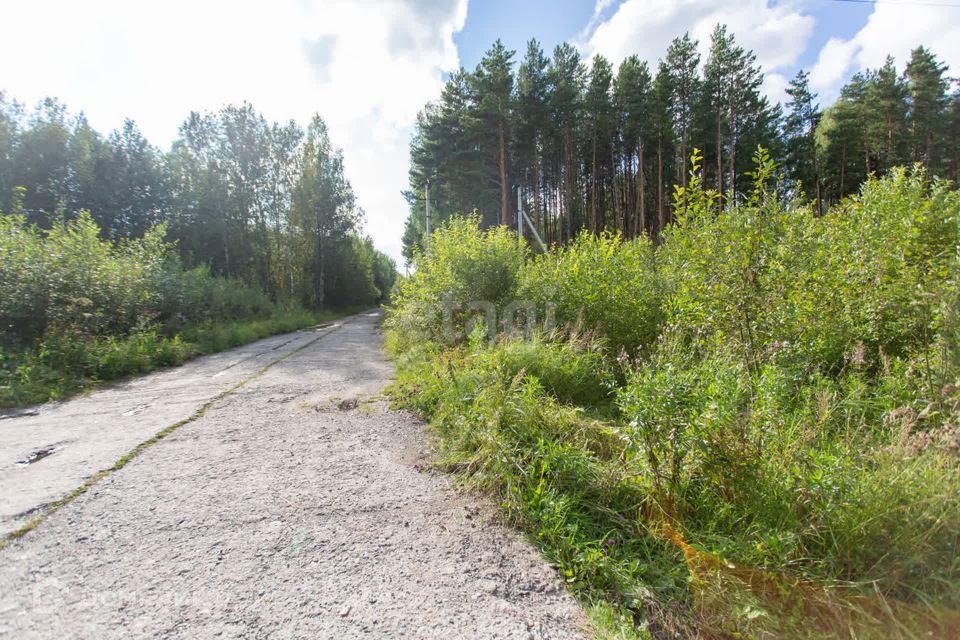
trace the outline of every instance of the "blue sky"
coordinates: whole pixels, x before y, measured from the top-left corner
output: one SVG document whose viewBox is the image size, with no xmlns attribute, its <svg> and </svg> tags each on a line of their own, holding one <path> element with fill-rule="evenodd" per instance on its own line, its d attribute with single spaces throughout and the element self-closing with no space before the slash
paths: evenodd
<svg viewBox="0 0 960 640">
<path fill-rule="evenodd" d="M 545 0 L 482 0 L 468 5 L 467 16 L 463 30 L 454 36 L 462 62 L 468 68 L 475 66 L 484 53 L 497 38 L 501 39 L 507 47 L 516 50 L 521 58 L 529 38 L 536 37 L 547 52 L 552 51 L 553 47 L 565 41 L 574 39 L 588 23 L 594 11 L 593 1 L 560 2 Z"/>
<path fill-rule="evenodd" d="M 125 117 L 132 117 L 153 143 L 167 149 L 190 110 L 207 111 L 248 100 L 270 120 L 294 119 L 305 125 L 315 113 L 326 119 L 333 142 L 344 150 L 346 173 L 367 216 L 366 229 L 378 247 L 397 258 L 407 209 L 401 193 L 407 186 L 409 164 L 408 149 L 418 111 L 441 93 L 444 78 L 461 65 L 472 68 L 498 36 L 521 57 L 528 38 L 536 37 L 548 52 L 561 41 L 571 41 L 586 58 L 600 52 L 615 64 L 632 53 L 655 64 L 673 38 L 689 30 L 706 52 L 710 32 L 718 21 L 727 24 L 740 43 L 755 51 L 767 74 L 764 90 L 774 101 L 783 99 L 783 90 L 799 67 L 811 71 L 811 85 L 828 104 L 853 72 L 880 66 L 889 52 L 902 66 L 912 48 L 923 42 L 960 76 L 960 7 L 929 5 L 960 2 L 956 0 L 880 0 L 874 4 L 828 0 L 551 0 L 203 0 L 85 0 L 19 0 L 3 5 L 6 23 L 18 25 L 0 37 L 0 90 L 29 105 L 48 95 L 62 98 L 73 113 L 83 110 L 94 127 L 105 133 L 121 126 Z"/>
<path fill-rule="evenodd" d="M 810 10 L 816 21 L 816 26 L 800 61 L 801 68 L 812 68 L 816 62 L 819 52 L 831 37 L 846 39 L 853 37 L 866 23 L 873 10 L 872 5 L 864 3 L 838 2 L 827 0 L 817 0 L 809 4 Z"/>
<path fill-rule="evenodd" d="M 576 42 L 582 37 L 594 14 L 595 4 L 593 0 L 554 2 L 547 0 L 485 0 L 469 4 L 463 30 L 454 35 L 462 66 L 473 68 L 493 42 L 499 37 L 508 48 L 517 51 L 516 59 L 522 59 L 527 43 L 534 36 L 548 53 L 558 44 L 567 41 Z M 820 51 L 832 37 L 847 41 L 865 26 L 874 9 L 873 4 L 830 0 L 813 0 L 808 2 L 782 3 L 772 2 L 768 4 L 802 8 L 803 13 L 814 18 L 814 27 L 796 63 L 783 68 L 784 76 L 789 79 L 800 69 L 810 70 L 816 65 Z M 611 3 L 600 15 L 610 17 L 624 1 L 618 0 Z M 683 32 L 671 34 L 676 37 Z"/>
</svg>

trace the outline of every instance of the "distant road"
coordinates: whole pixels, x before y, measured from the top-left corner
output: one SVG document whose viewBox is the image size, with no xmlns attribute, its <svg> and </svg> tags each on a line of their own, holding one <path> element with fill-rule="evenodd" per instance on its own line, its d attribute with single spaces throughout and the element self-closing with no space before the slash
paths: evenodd
<svg viewBox="0 0 960 640">
<path fill-rule="evenodd" d="M 575 638 L 584 632 L 584 616 L 551 569 L 515 532 L 492 523 L 493 507 L 455 491 L 446 477 L 425 472 L 422 426 L 408 414 L 391 410 L 380 395 L 393 370 L 381 354 L 376 312 L 312 330 L 278 336 L 118 385 L 25 416 L 0 419 L 0 526 L 5 534 L 22 527 L 99 472 L 99 481 L 0 552 L 0 638 L 265 637 Z M 124 467 L 103 473 L 138 445 L 178 423 L 168 436 L 145 447 Z"/>
</svg>

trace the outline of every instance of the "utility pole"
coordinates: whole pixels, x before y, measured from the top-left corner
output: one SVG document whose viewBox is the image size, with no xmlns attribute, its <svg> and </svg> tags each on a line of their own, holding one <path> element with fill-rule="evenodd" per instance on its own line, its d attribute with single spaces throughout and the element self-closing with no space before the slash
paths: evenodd
<svg viewBox="0 0 960 640">
<path fill-rule="evenodd" d="M 530 231 L 544 253 L 548 252 L 547 246 L 546 246 L 541 238 L 532 222 L 525 212 L 521 213 L 523 218 L 526 222 Z"/>
<path fill-rule="evenodd" d="M 518 238 L 522 243 L 523 237 L 523 214 L 521 194 L 521 187 L 519 184 L 517 187 L 517 226 Z"/>
<path fill-rule="evenodd" d="M 529 217 L 523 210 L 520 187 L 518 185 L 517 192 L 517 229 L 520 243 L 523 243 L 523 224 L 525 220 L 528 227 L 534 238 L 545 254 L 548 250 Z"/>
<path fill-rule="evenodd" d="M 430 184 L 428 180 L 426 183 L 425 198 L 425 226 L 426 230 L 425 243 L 425 248 L 429 248 L 430 236 L 430 203 L 429 188 Z"/>
</svg>

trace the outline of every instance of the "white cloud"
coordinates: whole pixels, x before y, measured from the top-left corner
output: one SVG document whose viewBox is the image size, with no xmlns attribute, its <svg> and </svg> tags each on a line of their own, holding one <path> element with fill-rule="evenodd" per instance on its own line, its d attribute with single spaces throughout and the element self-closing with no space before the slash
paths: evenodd
<svg viewBox="0 0 960 640">
<path fill-rule="evenodd" d="M 786 97 L 785 92 L 789 85 L 789 79 L 781 73 L 771 72 L 765 74 L 761 88 L 762 93 L 770 98 L 771 102 L 784 101 Z"/>
<path fill-rule="evenodd" d="M 876 4 L 866 24 L 850 40 L 832 39 L 820 51 L 817 62 L 811 72 L 811 86 L 821 93 L 822 99 L 831 100 L 835 97 L 852 72 L 882 66 L 888 53 L 896 58 L 898 69 L 903 70 L 913 48 L 922 44 L 950 66 L 955 76 L 960 67 L 960 24 L 956 8 L 940 7 L 929 5 L 900 5 L 888 2 Z"/>
<path fill-rule="evenodd" d="M 823 47 L 820 52 L 816 63 L 810 73 L 810 83 L 813 88 L 820 91 L 826 90 L 832 93 L 834 87 L 838 87 L 847 80 L 850 68 L 854 63 L 854 58 L 856 51 L 856 46 L 853 42 L 831 37 Z"/>
<path fill-rule="evenodd" d="M 443 72 L 456 69 L 460 60 L 452 36 L 463 27 L 468 0 L 277 0 L 273 2 L 169 0 L 147 3 L 107 0 L 84 2 L 37 0 L 5 6 L 5 24 L 14 25 L 0 40 L 0 89 L 29 104 L 48 94 L 63 99 L 73 111 L 84 110 L 93 125 L 104 132 L 119 126 L 125 116 L 134 118 L 152 142 L 166 147 L 189 110 L 215 110 L 228 103 L 251 102 L 270 119 L 307 121 L 316 112 L 327 120 L 335 144 L 344 148 L 348 176 L 367 215 L 367 228 L 379 247 L 398 259 L 406 206 L 399 192 L 407 186 L 408 143 L 417 110 L 440 93 Z"/>
<path fill-rule="evenodd" d="M 617 0 L 596 0 L 593 12 L 589 21 L 577 36 L 578 40 L 582 41 L 586 40 L 596 27 L 600 23 L 605 20 L 610 9 L 616 4 Z"/>
<path fill-rule="evenodd" d="M 654 65 L 664 55 L 671 41 L 686 32 L 699 41 L 699 46 L 704 62 L 709 48 L 711 32 L 716 24 L 726 24 L 741 45 L 754 51 L 761 66 L 768 73 L 789 68 L 796 63 L 813 31 L 814 19 L 787 3 L 770 6 L 766 0 L 719 0 L 711 3 L 698 0 L 625 0 L 607 20 L 600 22 L 581 39 L 580 48 L 588 56 L 599 53 L 616 63 L 632 53 Z M 764 90 L 776 100 L 782 99 L 782 89 L 786 84 L 781 75 L 769 77 Z M 600 12 L 601 5 L 608 6 L 605 0 L 598 0 L 595 14 Z"/>
</svg>

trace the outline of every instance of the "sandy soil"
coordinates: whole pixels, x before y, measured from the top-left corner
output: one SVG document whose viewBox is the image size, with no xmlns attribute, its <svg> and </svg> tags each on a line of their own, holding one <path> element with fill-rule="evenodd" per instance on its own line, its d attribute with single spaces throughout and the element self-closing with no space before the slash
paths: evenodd
<svg viewBox="0 0 960 640">
<path fill-rule="evenodd" d="M 303 332 L 277 337 L 43 410 L 39 415 L 0 420 L 0 512 L 8 529 L 23 520 L 22 512 L 40 509 L 142 441 L 239 383 L 246 383 L 63 508 L 0 553 L 0 637 L 268 637 L 573 638 L 582 636 L 586 619 L 545 561 L 514 532 L 492 522 L 492 506 L 456 492 L 448 478 L 425 471 L 423 426 L 406 413 L 391 411 L 379 395 L 393 370 L 381 355 L 375 316 L 361 315 L 319 333 Z M 18 466 L 15 461 L 51 443 L 62 443 L 54 453 L 32 464 Z"/>
</svg>

